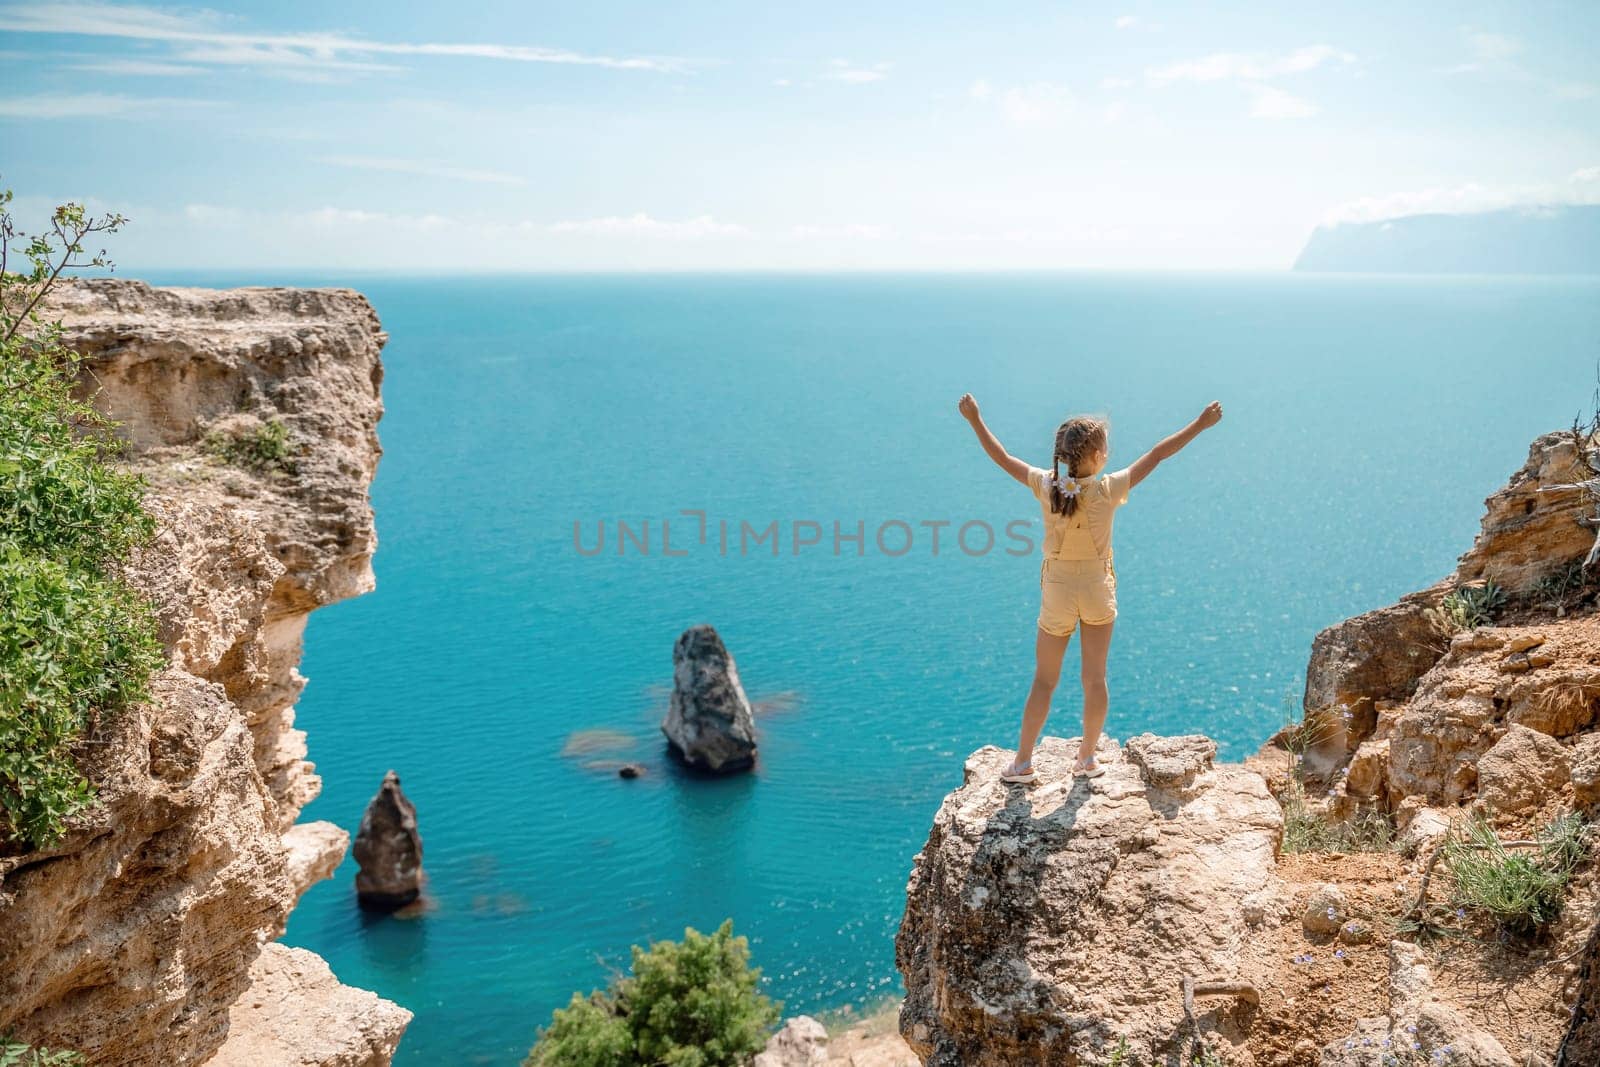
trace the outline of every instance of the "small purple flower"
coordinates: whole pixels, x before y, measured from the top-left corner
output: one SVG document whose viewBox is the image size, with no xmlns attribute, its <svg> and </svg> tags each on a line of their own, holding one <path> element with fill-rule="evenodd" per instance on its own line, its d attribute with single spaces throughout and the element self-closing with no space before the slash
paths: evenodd
<svg viewBox="0 0 1600 1067">
<path fill-rule="evenodd" d="M 1341 960 L 1345 958 L 1346 954 L 1343 949 L 1337 949 L 1334 953 L 1334 957 Z"/>
</svg>

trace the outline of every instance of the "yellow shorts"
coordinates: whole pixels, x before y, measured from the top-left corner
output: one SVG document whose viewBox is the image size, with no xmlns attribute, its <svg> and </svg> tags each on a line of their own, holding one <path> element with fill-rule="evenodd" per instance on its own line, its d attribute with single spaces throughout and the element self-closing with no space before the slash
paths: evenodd
<svg viewBox="0 0 1600 1067">
<path fill-rule="evenodd" d="M 1111 559 L 1067 560 L 1046 558 L 1041 565 L 1041 609 L 1038 619 L 1039 629 L 1055 636 L 1071 636 L 1080 620 L 1089 625 L 1105 625 L 1115 620 L 1117 613 L 1115 571 Z"/>
</svg>

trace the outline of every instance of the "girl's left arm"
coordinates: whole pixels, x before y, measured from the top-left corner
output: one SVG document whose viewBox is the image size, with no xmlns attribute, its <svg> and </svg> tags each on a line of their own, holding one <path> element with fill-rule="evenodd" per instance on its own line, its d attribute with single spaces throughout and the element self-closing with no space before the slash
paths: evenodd
<svg viewBox="0 0 1600 1067">
<path fill-rule="evenodd" d="M 1131 466 L 1129 489 L 1137 485 L 1146 477 L 1164 460 L 1173 457 L 1203 431 L 1217 424 L 1222 419 L 1222 407 L 1220 402 L 1212 402 L 1194 420 L 1181 430 L 1164 439 Z"/>
<path fill-rule="evenodd" d="M 962 395 L 957 408 L 972 428 L 987 455 L 1005 472 L 1023 485 L 1028 485 L 1029 464 L 1009 454 L 983 421 L 976 400 L 969 393 Z"/>
</svg>

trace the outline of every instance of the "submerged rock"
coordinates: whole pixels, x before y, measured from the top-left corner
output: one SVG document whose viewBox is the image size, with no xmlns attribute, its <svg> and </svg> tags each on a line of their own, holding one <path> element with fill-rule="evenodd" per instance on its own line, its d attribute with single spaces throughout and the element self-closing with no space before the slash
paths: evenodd
<svg viewBox="0 0 1600 1067">
<path fill-rule="evenodd" d="M 756 751 L 751 705 L 741 686 L 733 658 L 713 627 L 702 624 L 686 630 L 674 644 L 674 685 L 667 714 L 661 726 L 672 752 L 692 767 L 716 773 L 730 773 L 752 768 Z"/>
<path fill-rule="evenodd" d="M 380 911 L 392 911 L 417 901 L 420 892 L 422 877 L 422 843 L 417 827 L 414 807 L 402 791 L 398 775 L 391 769 L 364 814 L 352 851 L 360 866 L 356 881 L 358 900 L 362 907 Z"/>
</svg>

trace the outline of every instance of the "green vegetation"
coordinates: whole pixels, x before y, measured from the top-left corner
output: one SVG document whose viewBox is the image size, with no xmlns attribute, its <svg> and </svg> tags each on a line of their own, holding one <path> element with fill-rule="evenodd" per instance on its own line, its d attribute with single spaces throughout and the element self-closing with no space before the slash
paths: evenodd
<svg viewBox="0 0 1600 1067">
<path fill-rule="evenodd" d="M 739 1067 L 765 1046 L 769 1031 L 778 1019 L 781 1006 L 756 991 L 761 971 L 750 966 L 747 939 L 733 936 L 731 919 L 708 936 L 687 928 L 682 943 L 666 941 L 632 949 L 631 976 L 617 978 L 603 991 L 574 995 L 567 1009 L 557 1009 L 524 1063 L 528 1067 Z"/>
<path fill-rule="evenodd" d="M 82 1054 L 72 1051 L 64 1051 L 32 1046 L 16 1041 L 8 1036 L 0 1035 L 0 1067 L 82 1067 L 84 1060 Z"/>
<path fill-rule="evenodd" d="M 63 269 L 106 264 L 103 254 L 85 260 L 81 242 L 92 234 L 116 230 L 121 217 L 90 217 L 74 204 L 56 209 L 48 233 L 32 237 L 18 234 L 8 210 L 10 192 L 0 193 L 0 601 L 6 608 L 0 619 L 0 841 L 17 840 L 32 848 L 52 843 L 64 832 L 66 820 L 92 801 L 92 789 L 78 768 L 74 751 L 99 717 L 145 697 L 149 679 L 162 663 L 152 611 L 116 576 L 116 568 L 154 529 L 141 503 L 143 483 L 106 462 L 117 451 L 110 425 L 97 410 L 73 397 L 79 358 L 63 346 L 60 325 L 40 320 L 39 307 Z M 6 260 L 17 249 L 30 262 L 27 272 L 10 272 Z"/>
<path fill-rule="evenodd" d="M 1486 580 L 1480 585 L 1463 585 L 1445 595 L 1439 606 L 1428 610 L 1428 616 L 1435 629 L 1447 636 L 1473 629 L 1490 623 L 1505 605 L 1507 599 L 1504 590 L 1491 580 Z"/>
<path fill-rule="evenodd" d="M 1284 829 L 1281 850 L 1285 853 L 1330 852 L 1364 852 L 1387 851 L 1394 846 L 1394 830 L 1390 819 L 1381 812 L 1366 808 L 1359 810 L 1348 820 L 1335 819 L 1325 810 L 1314 805 L 1307 796 L 1305 754 L 1319 742 L 1334 735 L 1337 725 L 1333 717 L 1343 709 L 1329 709 L 1297 719 L 1295 709 L 1291 704 L 1284 738 L 1291 760 L 1287 784 L 1277 795 L 1284 817 Z"/>
<path fill-rule="evenodd" d="M 259 473 L 296 473 L 296 464 L 294 458 L 296 450 L 290 439 L 287 427 L 279 419 L 272 419 L 239 433 L 213 432 L 203 440 L 203 449 L 229 464 Z"/>
<path fill-rule="evenodd" d="M 1476 909 L 1491 916 L 1506 932 L 1530 936 L 1559 917 L 1572 874 L 1588 852 L 1588 827 L 1582 816 L 1572 812 L 1553 821 L 1538 831 L 1535 847 L 1513 849 L 1500 841 L 1486 821 L 1475 818 L 1464 835 L 1445 844 L 1444 859 L 1454 883 L 1453 902 L 1460 907 Z"/>
</svg>

